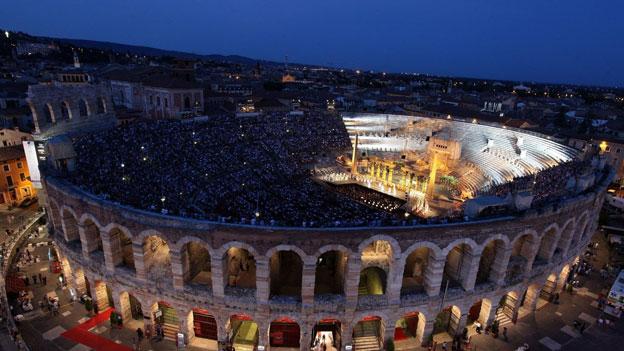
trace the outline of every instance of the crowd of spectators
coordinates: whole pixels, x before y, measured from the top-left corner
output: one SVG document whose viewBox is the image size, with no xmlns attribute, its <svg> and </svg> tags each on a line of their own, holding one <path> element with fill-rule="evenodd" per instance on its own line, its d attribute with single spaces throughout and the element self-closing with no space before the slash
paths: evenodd
<svg viewBox="0 0 624 351">
<path fill-rule="evenodd" d="M 340 194 L 328 191 L 310 177 L 316 159 L 331 158 L 350 149 L 350 142 L 344 125 L 338 116 L 322 114 L 291 116 L 274 114 L 254 117 L 215 117 L 203 122 L 163 120 L 139 122 L 92 135 L 87 135 L 73 140 L 77 155 L 76 170 L 71 176 L 73 182 L 88 191 L 106 199 L 134 207 L 174 215 L 202 219 L 271 225 L 335 226 L 365 224 L 373 220 L 388 218 L 389 214 L 350 200 Z"/>
</svg>

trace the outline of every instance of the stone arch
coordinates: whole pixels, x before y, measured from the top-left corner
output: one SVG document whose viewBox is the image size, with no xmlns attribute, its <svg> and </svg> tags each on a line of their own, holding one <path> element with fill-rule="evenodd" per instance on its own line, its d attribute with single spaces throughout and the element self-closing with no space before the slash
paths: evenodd
<svg viewBox="0 0 624 351">
<path fill-rule="evenodd" d="M 184 283 L 189 284 L 202 289 L 212 290 L 212 270 L 211 259 L 213 251 L 207 243 L 199 238 L 191 236 L 186 236 L 175 244 L 175 248 L 179 253 L 182 267 L 182 275 Z"/>
<path fill-rule="evenodd" d="M 401 249 L 399 244 L 397 240 L 391 236 L 385 235 L 375 235 L 365 240 L 358 245 L 358 252 L 361 257 L 365 249 L 376 241 L 387 242 L 391 248 L 392 253 L 392 257 L 400 257 L 401 253 Z"/>
<path fill-rule="evenodd" d="M 150 306 L 142 302 L 141 296 L 133 294 L 129 291 L 122 291 L 118 294 L 119 296 L 119 304 L 117 312 L 120 313 L 124 322 L 125 323 L 131 320 L 144 321 L 143 310 L 144 306 Z"/>
<path fill-rule="evenodd" d="M 299 349 L 300 348 L 301 334 L 301 323 L 295 318 L 288 316 L 282 316 L 277 318 L 271 319 L 269 326 L 269 346 L 272 348 L 279 347 L 283 347 Z"/>
<path fill-rule="evenodd" d="M 378 312 L 373 312 L 366 315 L 354 319 L 352 335 L 353 345 L 355 350 L 364 349 L 368 348 L 370 350 L 375 349 L 382 350 L 384 345 L 383 344 L 385 333 L 385 324 L 390 320 L 384 318 L 383 314 Z"/>
<path fill-rule="evenodd" d="M 441 254 L 440 248 L 436 245 L 430 242 L 417 242 L 404 251 L 403 255 L 400 262 L 403 268 L 403 272 L 401 290 L 401 295 L 410 295 L 421 294 L 425 292 L 427 284 L 426 278 L 430 263 L 440 258 Z"/>
<path fill-rule="evenodd" d="M 151 280 L 155 281 L 157 284 L 168 285 L 172 283 L 172 265 L 169 246 L 165 235 L 155 230 L 149 230 L 141 231 L 132 242 L 143 248 L 143 266 L 146 276 Z"/>
<path fill-rule="evenodd" d="M 60 104 L 61 113 L 59 119 L 64 120 L 69 120 L 73 119 L 73 117 L 71 107 L 68 101 L 63 100 Z"/>
<path fill-rule="evenodd" d="M 56 118 L 53 107 L 50 103 L 47 103 L 43 105 L 43 112 L 44 120 L 42 124 L 51 124 L 55 123 L 57 119 Z"/>
<path fill-rule="evenodd" d="M 496 311 L 495 320 L 498 320 L 500 324 L 504 324 L 508 321 L 510 322 L 515 321 L 517 314 L 518 300 L 520 297 L 517 291 L 509 291 L 500 298 Z"/>
<path fill-rule="evenodd" d="M 375 266 L 371 266 L 361 269 L 360 276 L 358 288 L 358 296 L 380 295 L 384 295 L 387 293 L 389 276 L 387 274 L 382 268 Z"/>
<path fill-rule="evenodd" d="M 512 250 L 510 259 L 507 266 L 506 279 L 508 283 L 516 283 L 523 279 L 529 267 L 529 264 L 534 257 L 535 253 L 535 246 L 539 239 L 535 231 L 533 230 L 526 230 L 519 234 L 512 242 Z"/>
<path fill-rule="evenodd" d="M 216 251 L 217 257 L 221 257 L 222 262 L 223 282 L 226 295 L 234 294 L 239 295 L 255 296 L 256 286 L 256 257 L 259 257 L 257 251 L 251 246 L 245 243 L 236 241 L 225 243 L 219 250 Z"/>
<path fill-rule="evenodd" d="M 496 275 L 497 270 L 494 269 L 496 264 L 503 265 L 503 258 L 509 244 L 509 241 L 502 240 L 507 236 L 501 236 L 497 235 L 490 238 L 484 243 L 480 250 L 479 264 L 475 284 L 478 285 L 490 282 L 495 282 L 497 278 Z"/>
<path fill-rule="evenodd" d="M 314 255 L 317 259 L 323 254 L 330 251 L 338 251 L 346 253 L 349 256 L 353 254 L 352 250 L 351 250 L 343 245 L 337 244 L 330 244 L 322 247 L 317 250 Z"/>
<path fill-rule="evenodd" d="M 306 257 L 304 252 L 295 246 L 287 245 L 280 245 L 267 251 L 267 256 L 269 259 L 269 278 L 270 296 L 288 296 L 301 300 L 303 271 L 303 267 Z"/>
<path fill-rule="evenodd" d="M 316 260 L 315 269 L 314 292 L 315 296 L 326 295 L 343 295 L 345 292 L 347 266 L 349 258 L 349 253 L 343 245 L 333 245 L 331 246 L 326 246 L 317 251 L 318 255 Z"/>
<path fill-rule="evenodd" d="M 543 230 L 541 238 L 535 259 L 532 266 L 543 264 L 545 264 L 549 262 L 557 246 L 558 241 L 560 236 L 560 229 L 557 223 L 553 223 Z"/>
<path fill-rule="evenodd" d="M 65 236 L 65 240 L 69 243 L 70 242 L 77 242 L 82 245 L 80 238 L 79 231 L 78 222 L 76 214 L 71 207 L 63 206 L 61 210 L 62 222 L 63 231 Z"/>
<path fill-rule="evenodd" d="M 78 109 L 80 118 L 81 117 L 86 117 L 90 115 L 91 115 L 90 108 L 88 103 L 86 99 L 82 98 L 80 100 L 79 98 L 78 105 L 79 109 Z"/>
<path fill-rule="evenodd" d="M 190 235 L 188 235 L 183 237 L 171 245 L 172 249 L 176 251 L 181 251 L 183 247 L 189 243 L 193 242 L 203 246 L 206 250 L 208 250 L 211 256 L 215 254 L 215 250 L 212 248 L 208 242 L 199 237 Z"/>
<path fill-rule="evenodd" d="M 575 248 L 581 240 L 587 227 L 589 223 L 589 216 L 588 211 L 584 211 L 578 218 L 576 221 L 575 233 L 572 236 L 571 244 L 570 244 L 569 248 Z"/>
<path fill-rule="evenodd" d="M 471 238 L 463 238 L 454 241 L 447 246 L 442 252 L 446 256 L 443 273 L 442 283 L 441 287 L 445 287 L 447 282 L 450 289 L 451 288 L 460 287 L 466 290 L 470 289 L 471 269 L 473 257 L 478 246 Z"/>
<path fill-rule="evenodd" d="M 560 239 L 558 240 L 557 247 L 563 255 L 567 253 L 571 243 L 572 237 L 574 235 L 575 225 L 576 224 L 574 218 L 569 218 L 562 227 L 560 234 Z"/>
<path fill-rule="evenodd" d="M 478 254 L 482 254 L 483 251 L 489 243 L 496 240 L 500 240 L 505 245 L 505 249 L 507 249 L 511 243 L 508 236 L 504 234 L 499 233 L 491 236 L 484 240 L 484 241 L 479 247 L 476 252 Z"/>
<path fill-rule="evenodd" d="M 437 315 L 434 321 L 434 326 L 433 335 L 445 333 L 448 334 L 452 338 L 460 332 L 459 327 L 460 329 L 461 309 L 455 305 L 451 305 L 446 307 L 441 311 Z"/>
<path fill-rule="evenodd" d="M 235 315 L 230 315 L 227 324 L 226 329 L 231 336 L 229 341 L 235 349 L 239 350 L 240 349 L 246 350 L 251 349 L 255 349 L 258 344 L 259 334 L 259 324 L 254 320 L 256 319 L 253 315 L 247 314 L 233 314 Z"/>
<path fill-rule="evenodd" d="M 401 349 L 417 349 L 423 342 L 426 323 L 426 317 L 420 310 L 406 313 L 396 321 L 393 340 L 396 346 Z"/>
<path fill-rule="evenodd" d="M 108 233 L 107 237 L 110 245 L 111 257 L 113 266 L 117 269 L 118 268 L 127 269 L 133 273 L 136 269 L 134 257 L 133 240 L 133 236 L 129 229 L 116 223 L 111 223 L 103 228 L 103 232 Z"/>
<path fill-rule="evenodd" d="M 103 242 L 100 230 L 101 226 L 95 217 L 87 213 L 86 213 L 81 216 L 80 221 L 84 235 L 83 249 L 86 249 L 86 253 L 88 253 L 91 257 L 91 258 L 99 261 L 103 263 L 104 261 L 103 246 Z"/>
</svg>

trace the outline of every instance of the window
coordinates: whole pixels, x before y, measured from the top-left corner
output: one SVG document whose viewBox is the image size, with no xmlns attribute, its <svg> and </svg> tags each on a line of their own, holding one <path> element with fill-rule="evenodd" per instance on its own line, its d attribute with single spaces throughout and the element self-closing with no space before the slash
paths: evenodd
<svg viewBox="0 0 624 351">
<path fill-rule="evenodd" d="M 168 99 L 166 98 L 164 98 L 164 107 L 167 108 L 168 108 Z"/>
<path fill-rule="evenodd" d="M 24 173 L 20 173 L 20 179 L 22 182 L 26 180 L 26 177 Z"/>
<path fill-rule="evenodd" d="M 21 160 L 20 162 L 17 162 L 17 168 L 20 169 L 23 167 Z"/>
<path fill-rule="evenodd" d="M 10 166 L 8 164 L 4 164 L 3 167 L 3 168 L 5 172 L 9 172 L 10 170 Z"/>
<path fill-rule="evenodd" d="M 154 96 L 150 95 L 149 100 L 151 105 L 153 105 L 153 97 Z"/>
<path fill-rule="evenodd" d="M 157 106 L 160 106 L 161 105 L 161 101 L 160 97 L 158 97 L 156 98 Z"/>
<path fill-rule="evenodd" d="M 14 185 L 13 182 L 12 178 L 11 176 L 7 176 L 6 178 L 8 186 L 11 187 Z"/>
</svg>

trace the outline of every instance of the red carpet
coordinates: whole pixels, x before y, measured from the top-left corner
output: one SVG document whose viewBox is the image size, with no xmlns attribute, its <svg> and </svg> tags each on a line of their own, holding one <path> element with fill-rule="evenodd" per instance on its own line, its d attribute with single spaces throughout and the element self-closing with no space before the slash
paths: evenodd
<svg viewBox="0 0 624 351">
<path fill-rule="evenodd" d="M 132 348 L 119 344 L 96 334 L 89 332 L 88 330 L 106 321 L 109 321 L 110 315 L 113 310 L 112 308 L 108 308 L 108 309 L 85 322 L 61 334 L 64 337 L 76 342 L 87 346 L 97 351 L 132 351 Z"/>
</svg>

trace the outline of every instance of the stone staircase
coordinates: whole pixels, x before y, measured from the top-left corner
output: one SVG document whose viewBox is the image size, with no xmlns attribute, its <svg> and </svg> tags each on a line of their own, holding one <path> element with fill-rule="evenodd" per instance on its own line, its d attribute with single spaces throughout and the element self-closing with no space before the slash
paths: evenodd
<svg viewBox="0 0 624 351">
<path fill-rule="evenodd" d="M 367 322 L 362 323 L 358 323 L 354 331 L 354 335 L 358 336 L 353 338 L 354 349 L 357 351 L 379 351 L 382 349 L 380 343 L 378 333 L 379 332 L 376 328 L 375 323 Z"/>
<path fill-rule="evenodd" d="M 512 320 L 504 313 L 502 308 L 497 310 L 495 320 L 498 320 L 499 322 L 499 329 L 502 330 L 502 327 L 511 325 L 512 324 L 513 324 Z"/>
<path fill-rule="evenodd" d="M 175 325 L 168 323 L 164 323 L 163 326 L 164 333 L 165 337 L 165 339 L 170 340 L 175 342 L 177 335 L 178 329 L 179 329 L 177 325 Z"/>
</svg>

